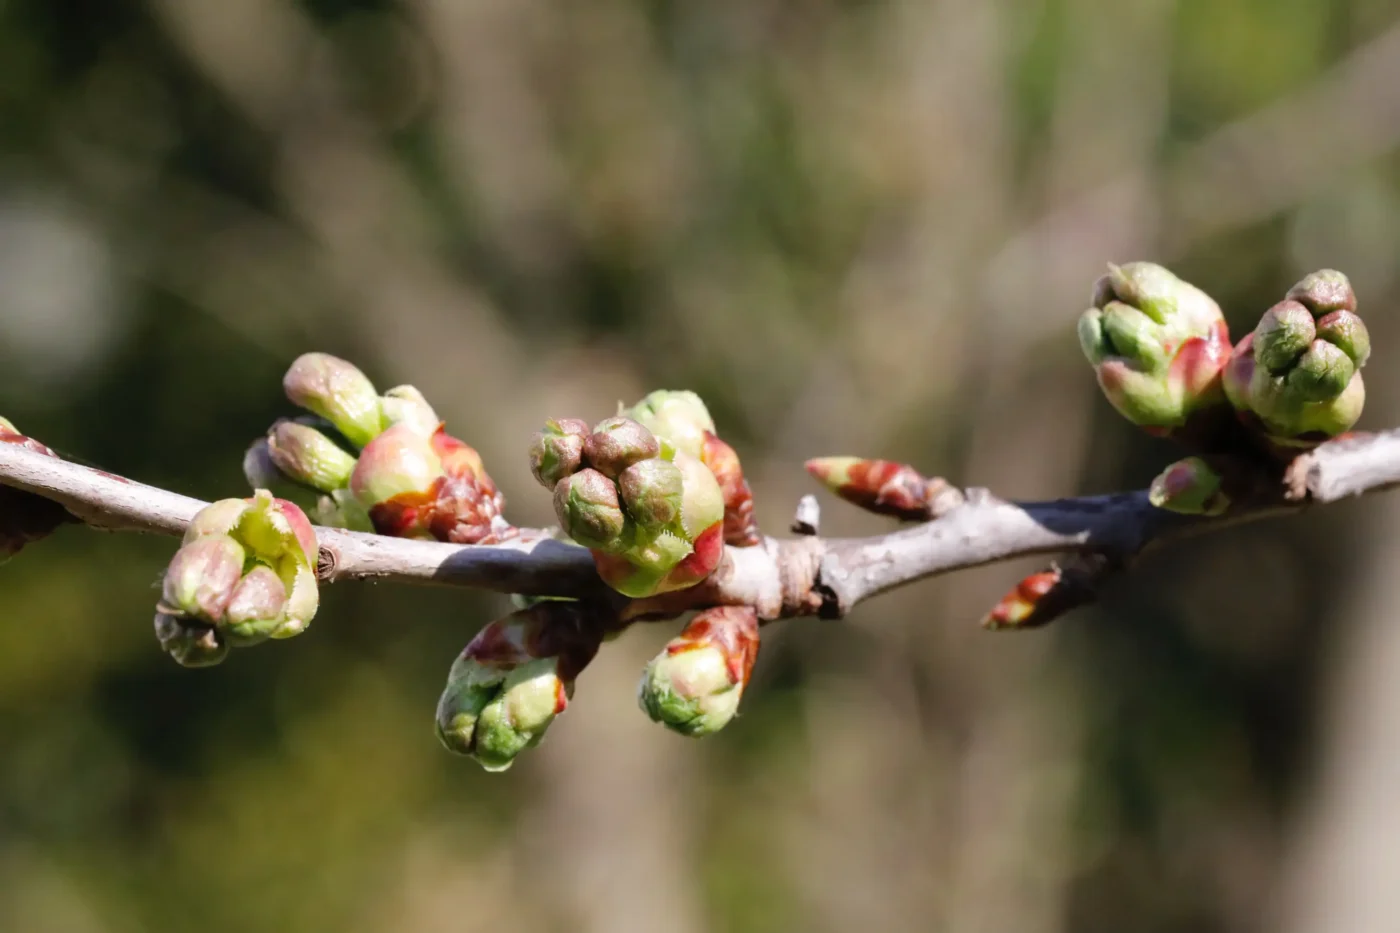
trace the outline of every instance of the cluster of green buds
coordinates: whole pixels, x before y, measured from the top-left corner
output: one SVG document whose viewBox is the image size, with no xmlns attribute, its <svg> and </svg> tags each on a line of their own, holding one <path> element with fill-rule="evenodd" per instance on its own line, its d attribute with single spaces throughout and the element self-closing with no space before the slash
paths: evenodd
<svg viewBox="0 0 1400 933">
<path fill-rule="evenodd" d="M 220 663 L 231 647 L 245 647 L 272 638 L 289 638 L 306 630 L 320 602 L 315 574 L 318 549 L 312 525 L 299 507 L 259 489 L 252 498 L 219 500 L 202 509 L 191 521 L 181 546 L 165 573 L 161 600 L 155 619 L 155 631 L 162 646 L 181 666 L 198 667 Z"/>
<path fill-rule="evenodd" d="M 73 519 L 61 505 L 46 498 L 8 486 L 0 486 L 0 564 L 5 563 L 27 545 L 48 536 L 59 526 Z M 0 443 L 13 445 L 52 457 L 57 457 L 56 453 L 39 441 L 21 434 L 8 419 L 0 416 Z"/>
<path fill-rule="evenodd" d="M 753 607 L 718 607 L 698 613 L 688 626 L 649 663 L 639 685 L 638 697 L 641 708 L 655 721 L 680 734 L 692 737 L 708 737 L 726 726 L 735 717 L 756 660 L 759 643 L 759 622 Z"/>
<path fill-rule="evenodd" d="M 1082 350 L 1096 371 L 1100 385 L 1111 404 L 1128 420 L 1156 435 L 1168 435 L 1186 427 L 1195 415 L 1224 403 L 1221 376 L 1231 354 L 1228 329 L 1219 306 L 1205 293 L 1157 264 L 1136 262 L 1110 267 L 1110 272 L 1095 284 L 1092 308 L 1081 316 L 1078 329 Z"/>
<path fill-rule="evenodd" d="M 1262 435 L 1274 450 L 1284 453 L 1308 449 L 1348 431 L 1361 416 L 1366 394 L 1360 370 L 1371 356 L 1368 330 L 1356 311 L 1356 298 L 1346 275 L 1327 269 L 1308 275 L 1288 292 L 1287 297 L 1264 314 L 1256 328 L 1239 343 L 1223 380 L 1226 394 L 1243 421 Z"/>
<path fill-rule="evenodd" d="M 724 504 L 724 539 L 727 544 L 738 547 L 754 546 L 761 540 L 753 514 L 753 498 L 736 451 L 716 434 L 716 426 L 704 402 L 696 393 L 686 390 L 656 390 L 620 414 L 632 419 L 679 450 L 699 460 L 711 470 L 720 486 Z"/>
<path fill-rule="evenodd" d="M 284 389 L 290 401 L 311 412 L 313 416 L 278 421 L 249 451 L 243 465 L 250 484 L 263 487 L 280 477 L 320 494 L 314 512 L 322 524 L 395 536 L 472 544 L 496 541 L 509 527 L 502 516 L 504 500 L 474 449 L 448 433 L 427 400 L 413 386 L 399 386 L 380 395 L 368 377 L 350 362 L 322 353 L 308 353 L 296 359 L 284 378 Z"/>
<path fill-rule="evenodd" d="M 520 753 L 539 744 L 553 720 L 567 708 L 577 676 L 595 656 L 604 632 L 589 609 L 575 602 L 543 601 L 486 625 L 453 664 L 437 708 L 436 733 L 448 750 L 472 757 L 488 771 L 501 771 L 509 768 Z"/>
<path fill-rule="evenodd" d="M 631 419 L 617 415 L 591 427 L 577 419 L 551 420 L 534 438 L 530 451 L 530 465 L 535 478 L 553 493 L 555 511 L 562 530 L 575 542 L 591 549 L 600 578 L 617 591 L 635 599 L 692 586 L 711 575 L 723 555 L 723 497 L 715 476 L 700 460 Z"/>
<path fill-rule="evenodd" d="M 807 472 L 835 495 L 872 513 L 890 516 L 906 521 L 929 521 L 961 503 L 962 494 L 941 478 L 924 476 L 912 466 L 892 461 L 843 456 L 812 458 L 805 465 Z"/>
</svg>

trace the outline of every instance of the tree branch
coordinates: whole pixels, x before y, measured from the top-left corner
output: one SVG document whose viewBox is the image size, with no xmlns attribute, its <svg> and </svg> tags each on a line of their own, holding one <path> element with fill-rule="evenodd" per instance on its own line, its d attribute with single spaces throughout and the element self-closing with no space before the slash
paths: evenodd
<svg viewBox="0 0 1400 933">
<path fill-rule="evenodd" d="M 518 538 L 496 545 L 457 546 L 317 527 L 321 549 L 318 573 L 324 582 L 360 578 L 480 588 L 497 592 L 604 599 L 616 602 L 628 619 L 673 615 L 708 605 L 753 605 L 764 620 L 799 615 L 842 616 L 860 602 L 909 583 L 945 573 L 1030 555 L 1072 552 L 1104 555 L 1121 564 L 1151 546 L 1244 521 L 1296 511 L 1311 503 L 1326 503 L 1400 486 L 1400 432 L 1396 431 L 1338 439 L 1296 459 L 1275 488 L 1217 518 L 1184 517 L 1152 507 L 1145 491 L 1033 503 L 1008 503 L 981 489 L 969 490 L 966 501 L 936 520 L 892 533 L 857 539 L 769 538 L 752 548 L 728 548 L 717 573 L 698 587 L 630 603 L 601 584 L 588 551 L 552 539 L 539 530 L 523 530 Z M 56 501 L 82 522 L 101 529 L 180 535 L 204 502 L 10 444 L 0 444 L 0 483 Z"/>
</svg>

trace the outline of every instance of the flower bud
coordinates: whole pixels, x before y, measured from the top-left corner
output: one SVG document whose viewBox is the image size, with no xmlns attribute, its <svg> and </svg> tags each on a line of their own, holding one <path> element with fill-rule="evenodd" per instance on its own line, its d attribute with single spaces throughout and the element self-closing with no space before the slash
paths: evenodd
<svg viewBox="0 0 1400 933">
<path fill-rule="evenodd" d="M 584 440 L 591 433 L 587 423 L 577 419 L 550 419 L 542 430 L 534 435 L 529 454 L 531 471 L 537 481 L 551 490 L 564 478 L 580 469 L 582 465 Z"/>
<path fill-rule="evenodd" d="M 595 426 L 592 433 L 583 441 L 583 456 L 588 465 L 610 479 L 615 479 L 625 469 L 635 463 L 658 456 L 660 452 L 660 445 L 655 435 L 637 422 L 625 417 L 608 418 Z"/>
<path fill-rule="evenodd" d="M 221 624 L 217 626 L 233 646 L 254 644 L 268 638 L 282 624 L 288 601 L 287 588 L 276 572 L 266 565 L 258 565 L 248 572 L 234 588 Z"/>
<path fill-rule="evenodd" d="M 1335 270 L 1321 270 L 1309 274 L 1291 288 L 1287 294 L 1287 299 L 1301 303 L 1314 315 L 1320 317 L 1336 311 L 1356 312 L 1357 304 L 1354 292 L 1347 276 Z"/>
<path fill-rule="evenodd" d="M 357 459 L 344 451 L 329 437 L 312 427 L 282 419 L 274 425 L 267 437 L 269 457 L 281 473 L 296 482 L 323 492 L 329 492 L 347 485 Z"/>
<path fill-rule="evenodd" d="M 562 527 L 571 538 L 587 547 L 605 549 L 615 547 L 625 528 L 626 518 L 620 506 L 616 486 L 604 475 L 595 469 L 584 469 L 561 480 L 554 492 L 555 513 Z"/>
<path fill-rule="evenodd" d="M 234 591 L 242 576 L 246 554 L 244 548 L 229 535 L 207 534 L 181 546 L 166 571 L 163 587 L 163 603 L 173 611 L 214 625 L 222 620 Z"/>
<path fill-rule="evenodd" d="M 1225 514 L 1231 502 L 1222 489 L 1222 477 L 1200 457 L 1189 457 L 1171 465 L 1151 483 L 1149 498 L 1153 506 L 1182 514 L 1213 516 Z"/>
<path fill-rule="evenodd" d="M 721 607 L 703 612 L 647 666 L 639 686 L 639 705 L 653 720 L 682 735 L 700 737 L 711 735 L 726 726 L 736 715 L 743 692 L 749 681 L 759 645 L 759 628 L 756 612 L 750 607 Z"/>
<path fill-rule="evenodd" d="M 376 437 L 384 427 L 380 400 L 371 381 L 353 364 L 325 353 L 307 353 L 295 360 L 283 380 L 284 392 L 292 402 L 328 420 L 355 446 L 362 447 Z"/>
<path fill-rule="evenodd" d="M 1371 355 L 1370 338 L 1365 326 L 1355 311 L 1355 297 L 1344 275 L 1329 270 L 1308 276 L 1289 291 L 1289 298 L 1265 312 L 1256 329 L 1238 344 L 1223 379 L 1226 396 L 1245 422 L 1255 428 L 1278 454 L 1287 456 L 1350 430 L 1361 415 L 1366 395 L 1360 371 Z"/>
<path fill-rule="evenodd" d="M 681 469 L 673 463 L 654 458 L 633 464 L 619 475 L 617 485 L 627 512 L 642 528 L 653 531 L 669 528 L 679 529 L 685 489 Z"/>
<path fill-rule="evenodd" d="M 714 475 L 720 488 L 724 507 L 724 538 L 726 543 L 738 547 L 750 547 L 758 544 L 761 540 L 753 512 L 754 504 L 751 490 L 744 476 L 739 458 L 733 447 L 713 433 L 706 433 L 700 460 Z"/>
<path fill-rule="evenodd" d="M 229 645 L 213 627 L 158 610 L 154 620 L 155 632 L 160 645 L 181 666 L 195 668 L 214 666 L 222 662 L 228 654 Z"/>
<path fill-rule="evenodd" d="M 445 477 L 441 461 L 428 438 L 403 425 L 397 425 L 386 430 L 364 447 L 350 478 L 349 487 L 357 500 L 373 514 L 375 508 L 400 496 L 422 497 L 426 502 L 435 496 L 435 485 Z M 417 528 L 419 535 L 405 534 L 400 536 L 421 536 L 422 528 Z"/>
<path fill-rule="evenodd" d="M 940 478 L 924 476 L 912 466 L 885 460 L 871 460 L 854 457 L 824 457 L 808 460 L 805 466 L 808 473 L 841 498 L 873 513 L 891 516 L 907 521 L 926 521 L 936 518 L 962 502 L 962 494 Z"/>
<path fill-rule="evenodd" d="M 401 424 L 425 436 L 433 434 L 442 423 L 434 410 L 419 390 L 409 384 L 388 389 L 380 399 L 380 407 L 386 427 Z"/>
<path fill-rule="evenodd" d="M 624 413 L 657 436 L 666 439 L 677 449 L 697 458 L 702 458 L 706 435 L 715 433 L 715 425 L 704 403 L 696 393 L 689 391 L 658 390 L 652 392 Z"/>
<path fill-rule="evenodd" d="M 604 631 L 588 609 L 575 602 L 546 601 L 485 626 L 454 663 L 437 709 L 436 732 L 449 751 L 471 756 L 489 771 L 506 770 L 520 752 L 537 745 L 555 718 L 566 709 L 577 676 L 597 652 Z"/>
<path fill-rule="evenodd" d="M 1110 268 L 1110 274 L 1095 284 L 1093 306 L 1078 322 L 1081 347 L 1095 369 L 1103 392 L 1118 411 L 1139 426 L 1161 434 L 1184 426 L 1193 413 L 1222 401 L 1220 374 L 1230 355 L 1227 326 L 1218 306 L 1203 292 L 1156 264 L 1138 262 Z"/>
</svg>

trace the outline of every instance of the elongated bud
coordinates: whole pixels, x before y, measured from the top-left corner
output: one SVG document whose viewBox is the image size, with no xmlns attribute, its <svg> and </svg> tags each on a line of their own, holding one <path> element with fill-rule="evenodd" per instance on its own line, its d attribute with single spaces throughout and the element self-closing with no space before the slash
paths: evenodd
<svg viewBox="0 0 1400 933">
<path fill-rule="evenodd" d="M 246 554 L 244 548 L 230 536 L 209 534 L 197 538 L 179 549 L 167 570 L 163 586 L 163 601 L 172 611 L 213 624 L 221 622 L 231 598 L 242 576 Z"/>
<path fill-rule="evenodd" d="M 1209 296 L 1159 265 L 1137 262 L 1110 268 L 1110 273 L 1094 286 L 1093 308 L 1083 314 L 1078 325 L 1081 348 L 1096 371 L 1101 388 L 1114 407 L 1132 422 L 1157 434 L 1183 428 L 1195 413 L 1224 402 L 1219 378 L 1231 352 L 1226 324 L 1218 306 Z"/>
<path fill-rule="evenodd" d="M 941 478 L 924 476 L 910 465 L 884 460 L 871 460 L 854 457 L 824 457 L 808 460 L 805 466 L 807 472 L 839 497 L 873 513 L 891 516 L 907 521 L 926 521 L 936 518 L 962 503 L 963 495 Z"/>
<path fill-rule="evenodd" d="M 588 465 L 610 479 L 616 479 L 623 470 L 640 461 L 656 457 L 660 452 L 660 445 L 655 435 L 635 421 L 621 416 L 603 420 L 583 442 L 583 456 Z"/>
<path fill-rule="evenodd" d="M 296 482 L 323 492 L 329 492 L 346 486 L 356 464 L 356 459 L 336 445 L 334 441 L 313 427 L 284 420 L 275 424 L 268 435 L 268 453 L 273 463 L 281 473 Z"/>
<path fill-rule="evenodd" d="M 476 636 L 453 665 L 437 709 L 436 732 L 448 750 L 473 757 L 488 771 L 506 770 L 521 752 L 538 744 L 556 717 L 566 709 L 576 677 L 595 655 L 603 637 L 603 627 L 591 611 L 573 602 L 542 602 L 488 625 Z"/>
<path fill-rule="evenodd" d="M 727 544 L 739 547 L 756 546 L 761 541 L 754 515 L 754 503 L 751 490 L 744 476 L 739 457 L 731 446 L 713 433 L 706 433 L 700 459 L 714 475 L 720 488 L 724 506 L 724 537 Z"/>
<path fill-rule="evenodd" d="M 212 626 L 203 624 L 162 611 L 157 611 L 154 621 L 155 632 L 161 648 L 182 666 L 192 668 L 210 667 L 221 663 L 228 655 L 229 645 Z"/>
<path fill-rule="evenodd" d="M 329 420 L 354 446 L 363 447 L 378 435 L 384 426 L 380 401 L 373 385 L 363 372 L 349 362 L 325 353 L 306 353 L 294 361 L 284 378 L 283 384 L 286 395 L 295 404 Z"/>
<path fill-rule="evenodd" d="M 694 457 L 703 459 L 706 435 L 716 433 L 715 424 L 702 399 L 694 392 L 683 390 L 656 390 L 623 413 L 656 435 L 669 441 L 675 449 L 685 452 Z"/>
<path fill-rule="evenodd" d="M 529 454 L 531 472 L 539 483 L 549 489 L 555 488 L 561 480 L 582 468 L 584 440 L 591 432 L 586 422 L 578 419 L 551 419 L 533 438 Z"/>
<path fill-rule="evenodd" d="M 750 607 L 721 607 L 702 612 L 647 666 L 639 686 L 639 706 L 655 721 L 680 734 L 692 737 L 704 737 L 719 731 L 734 718 L 751 674 L 759 646 L 759 627 L 756 612 Z"/>
<path fill-rule="evenodd" d="M 556 486 L 554 496 L 555 513 L 562 527 L 571 538 L 587 547 L 605 549 L 617 546 L 625 528 L 626 518 L 622 510 L 615 485 L 604 475 L 595 469 L 584 469 L 567 477 Z"/>
<path fill-rule="evenodd" d="M 1152 482 L 1148 496 L 1154 506 L 1181 514 L 1214 516 L 1225 514 L 1231 502 L 1222 489 L 1222 477 L 1205 461 L 1198 457 L 1190 457 L 1172 464 Z"/>
<path fill-rule="evenodd" d="M 386 391 L 379 401 L 385 427 L 401 424 L 426 436 L 435 432 L 441 424 L 441 420 L 421 392 L 411 385 L 396 386 Z"/>
</svg>

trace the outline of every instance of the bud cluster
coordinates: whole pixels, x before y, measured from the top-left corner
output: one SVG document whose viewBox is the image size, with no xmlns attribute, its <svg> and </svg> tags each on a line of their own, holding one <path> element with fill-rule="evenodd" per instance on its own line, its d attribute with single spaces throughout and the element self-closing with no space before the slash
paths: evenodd
<svg viewBox="0 0 1400 933">
<path fill-rule="evenodd" d="M 590 549 L 602 580 L 622 594 L 637 598 L 693 586 L 715 570 L 723 553 L 724 498 L 715 476 L 700 460 L 628 417 L 616 416 L 591 427 L 577 419 L 550 420 L 534 437 L 530 450 L 530 466 L 537 481 L 553 491 L 555 513 L 563 530 L 573 541 Z"/>
<path fill-rule="evenodd" d="M 278 421 L 249 451 L 243 465 L 250 484 L 263 487 L 280 477 L 319 493 L 315 515 L 324 524 L 400 537 L 433 539 L 458 543 L 492 542 L 508 527 L 501 515 L 505 503 L 475 449 L 449 434 L 429 403 L 414 386 L 398 386 L 380 395 L 368 377 L 350 362 L 322 353 L 307 353 L 295 360 L 283 380 L 286 397 L 315 416 Z"/>
<path fill-rule="evenodd" d="M 271 638 L 289 638 L 306 630 L 320 602 L 315 571 L 318 549 L 313 527 L 299 507 L 259 489 L 252 498 L 219 500 L 199 511 L 188 527 L 181 546 L 166 571 L 154 627 L 162 647 L 183 666 L 198 667 L 220 663 L 231 647 L 249 646 Z"/>
<path fill-rule="evenodd" d="M 759 645 L 759 622 L 753 607 L 718 607 L 701 612 L 645 669 L 638 691 L 639 706 L 655 721 L 685 736 L 704 737 L 719 731 L 734 718 L 753 669 Z"/>
<path fill-rule="evenodd" d="M 451 751 L 474 758 L 488 771 L 505 771 L 521 752 L 538 744 L 555 718 L 567 708 L 577 676 L 595 655 L 604 635 L 602 627 L 588 609 L 574 602 L 543 601 L 489 624 L 473 639 L 453 665 L 437 708 L 436 729 L 440 741 Z"/>
<path fill-rule="evenodd" d="M 0 565 L 9 560 L 27 545 L 48 536 L 60 525 L 73 520 L 67 511 L 55 501 L 9 486 L 0 486 Z M 0 443 L 16 445 L 47 456 L 57 457 L 56 453 L 39 441 L 21 434 L 9 420 L 0 415 Z"/>
<path fill-rule="evenodd" d="M 1366 399 L 1361 371 L 1371 355 L 1369 332 L 1356 311 L 1356 299 L 1348 279 L 1340 272 L 1326 270 L 1308 275 L 1288 292 L 1287 297 L 1264 314 L 1256 328 L 1239 343 L 1224 378 L 1225 392 L 1243 421 L 1261 434 L 1276 451 L 1287 453 L 1307 449 L 1349 430 L 1360 417 Z"/>
</svg>

